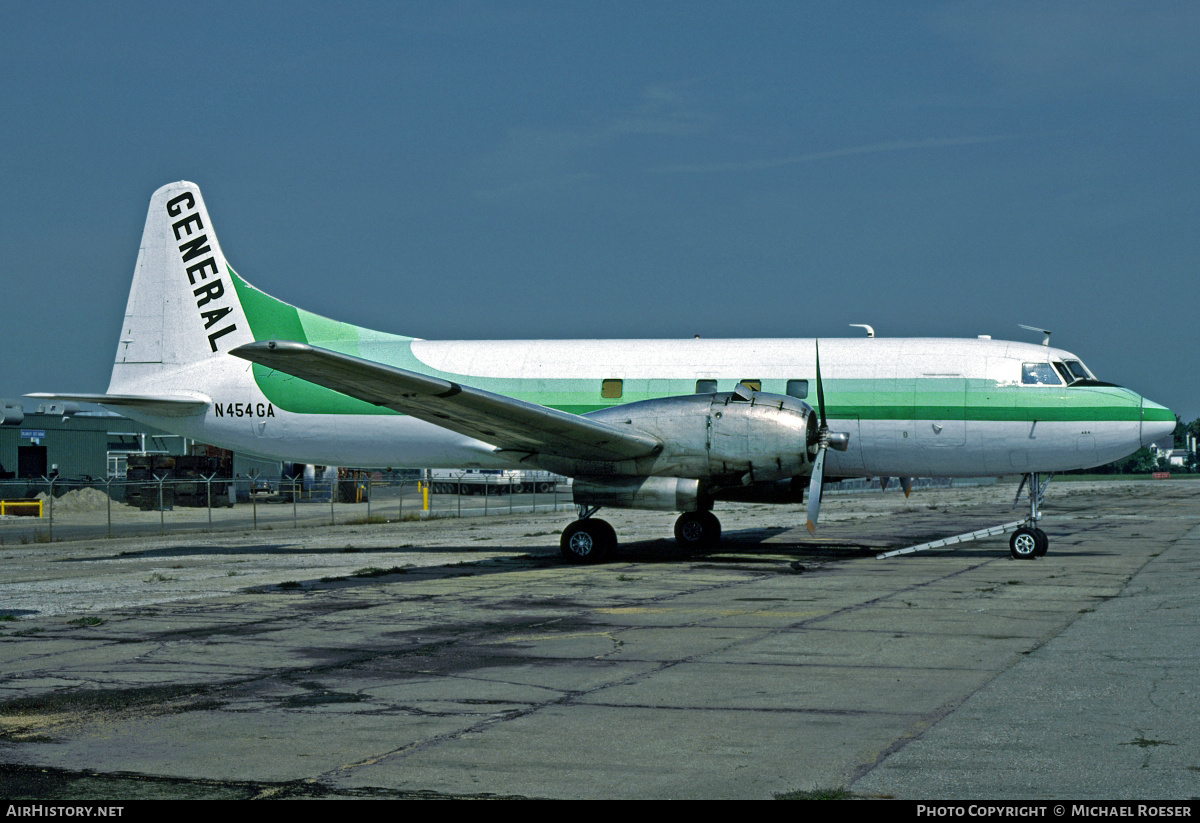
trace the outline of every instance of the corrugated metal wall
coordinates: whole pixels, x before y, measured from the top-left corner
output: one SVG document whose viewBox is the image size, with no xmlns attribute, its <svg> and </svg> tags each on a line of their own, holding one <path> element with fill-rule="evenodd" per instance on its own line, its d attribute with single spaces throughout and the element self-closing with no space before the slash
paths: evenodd
<svg viewBox="0 0 1200 823">
<path fill-rule="evenodd" d="M 65 479 L 77 479 L 86 476 L 103 479 L 107 474 L 107 453 L 111 447 L 140 448 L 138 438 L 110 436 L 110 432 L 147 435 L 146 446 L 148 450 L 164 450 L 172 454 L 184 454 L 184 439 L 118 416 L 73 416 L 26 414 L 22 423 L 0 426 L 0 464 L 5 472 L 17 472 L 19 449 L 23 446 L 42 445 L 46 450 L 46 468 L 48 472 L 57 463 L 59 476 Z M 23 435 L 43 432 L 44 436 L 35 438 Z"/>
</svg>

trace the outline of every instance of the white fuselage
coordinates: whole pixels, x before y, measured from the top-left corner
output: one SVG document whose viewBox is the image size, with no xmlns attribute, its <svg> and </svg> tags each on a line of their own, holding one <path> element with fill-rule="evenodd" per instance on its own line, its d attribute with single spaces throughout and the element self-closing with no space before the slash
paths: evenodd
<svg viewBox="0 0 1200 823">
<path fill-rule="evenodd" d="M 1161 420 L 1150 426 L 1143 423 L 1147 402 L 1128 390 L 1107 386 L 1024 384 L 1022 365 L 1076 360 L 1069 352 L 1037 345 L 984 339 L 821 339 L 820 352 L 831 429 L 850 434 L 848 451 L 828 453 L 827 473 L 832 476 L 916 475 L 971 476 L 1084 468 L 1121 458 L 1174 427 Z M 816 407 L 814 345 L 811 339 L 692 340 L 476 341 L 411 341 L 411 354 L 429 373 L 499 393 L 583 412 L 625 402 L 696 392 L 697 381 L 715 380 L 720 391 L 728 391 L 741 380 L 760 380 L 762 391 L 783 394 L 796 382 L 809 381 L 808 404 Z M 294 462 L 367 467 L 528 468 L 531 464 L 496 452 L 491 445 L 407 416 L 390 413 L 327 414 L 289 411 L 287 399 L 264 395 L 246 363 L 221 354 L 176 371 L 157 373 L 142 390 L 201 386 L 214 403 L 199 416 L 164 419 L 134 412 L 129 415 L 196 439 L 241 451 Z M 601 383 L 610 380 L 622 381 L 622 398 L 601 398 Z M 363 350 L 363 356 L 387 362 L 387 351 Z"/>
</svg>

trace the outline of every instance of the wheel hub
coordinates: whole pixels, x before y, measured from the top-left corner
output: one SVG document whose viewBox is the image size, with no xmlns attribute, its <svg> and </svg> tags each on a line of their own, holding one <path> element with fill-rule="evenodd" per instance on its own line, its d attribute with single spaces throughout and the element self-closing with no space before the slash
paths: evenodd
<svg viewBox="0 0 1200 823">
<path fill-rule="evenodd" d="M 570 539 L 569 544 L 572 551 L 579 556 L 583 557 L 591 553 L 594 547 L 594 542 L 592 536 L 586 532 L 580 531 L 573 535 Z"/>
</svg>

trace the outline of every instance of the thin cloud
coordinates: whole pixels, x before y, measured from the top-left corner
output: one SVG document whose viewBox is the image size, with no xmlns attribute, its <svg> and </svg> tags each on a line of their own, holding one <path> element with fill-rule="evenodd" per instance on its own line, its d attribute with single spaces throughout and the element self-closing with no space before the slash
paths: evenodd
<svg viewBox="0 0 1200 823">
<path fill-rule="evenodd" d="M 535 192 L 574 187 L 595 179 L 591 159 L 597 152 L 604 152 L 626 140 L 667 138 L 699 134 L 709 127 L 711 116 L 690 106 L 687 98 L 680 90 L 686 83 L 652 85 L 643 89 L 636 104 L 609 117 L 596 119 L 581 128 L 516 128 L 508 130 L 504 142 L 482 161 L 482 168 L 476 176 L 487 184 L 473 189 L 474 197 L 483 200 L 495 200 Z"/>
<path fill-rule="evenodd" d="M 653 171 L 664 173 L 707 173 L 767 170 L 850 156 L 974 145 L 1019 139 L 1013 135 L 992 136 L 949 138 L 932 138 L 921 140 L 891 141 L 795 155 L 790 157 L 708 164 L 675 164 L 657 168 Z"/>
<path fill-rule="evenodd" d="M 1170 97 L 1195 87 L 1200 58 L 1195 34 L 1200 23 L 1200 9 L 1193 3 L 1135 3 L 1113 0 L 1049 4 L 1035 1 L 1006 3 L 972 2 L 949 4 L 929 16 L 932 29 L 961 47 L 964 57 L 988 67 L 1001 84 L 1014 84 L 1024 92 L 1052 96 L 1089 92 L 1109 95 L 1118 92 Z"/>
</svg>

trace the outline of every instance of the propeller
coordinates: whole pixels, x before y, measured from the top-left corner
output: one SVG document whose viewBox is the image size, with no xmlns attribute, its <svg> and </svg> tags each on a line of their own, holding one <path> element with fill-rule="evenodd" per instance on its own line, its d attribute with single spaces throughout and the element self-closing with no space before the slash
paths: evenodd
<svg viewBox="0 0 1200 823">
<path fill-rule="evenodd" d="M 823 485 L 823 473 L 826 451 L 829 446 L 844 452 L 848 446 L 849 435 L 845 433 L 832 434 L 829 432 L 819 357 L 819 341 L 815 341 L 816 349 L 816 384 L 819 420 L 818 433 L 818 452 L 814 461 L 810 478 L 806 528 L 814 535 L 818 519 Z"/>
</svg>

